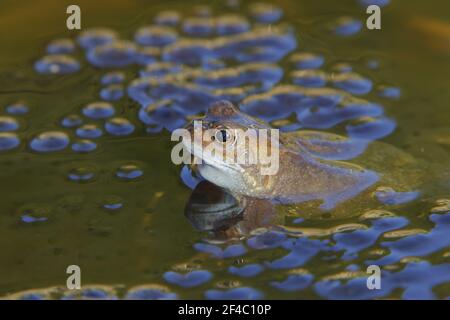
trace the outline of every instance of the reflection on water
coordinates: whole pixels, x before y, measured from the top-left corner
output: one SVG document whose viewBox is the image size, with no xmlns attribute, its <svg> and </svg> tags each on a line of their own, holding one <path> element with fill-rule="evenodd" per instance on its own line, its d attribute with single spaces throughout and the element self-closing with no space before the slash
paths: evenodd
<svg viewBox="0 0 450 320">
<path fill-rule="evenodd" d="M 449 120 L 442 103 L 447 90 L 440 90 L 439 71 L 426 81 L 416 75 L 448 67 L 448 60 L 431 60 L 426 51 L 376 47 L 380 37 L 390 43 L 401 42 L 405 48 L 412 45 L 406 40 L 399 41 L 395 31 L 375 34 L 363 29 L 362 0 L 345 5 L 349 16 L 330 16 L 324 21 L 320 6 L 307 1 L 283 1 L 279 7 L 267 4 L 231 2 L 186 10 L 181 3 L 172 3 L 158 13 L 144 14 L 136 23 L 136 13 L 143 10 L 137 6 L 113 3 L 106 16 L 86 1 L 96 16 L 80 34 L 57 34 L 50 21 L 38 43 L 17 54 L 15 63 L 6 63 L 16 56 L 4 54 L 0 123 L 0 162 L 1 225 L 0 293 L 14 299 L 165 299 L 188 298 L 229 299 L 282 298 L 448 298 L 450 229 L 449 186 L 449 129 L 431 130 Z M 374 209 L 362 203 L 351 209 L 359 211 L 357 216 L 346 218 L 310 213 L 308 208 L 277 207 L 266 201 L 235 196 L 195 176 L 186 166 L 181 171 L 170 162 L 169 132 L 182 126 L 220 98 L 239 103 L 241 110 L 287 132 L 309 129 L 349 136 L 344 152 L 320 156 L 343 159 L 371 155 L 369 160 L 383 164 L 381 172 L 405 187 L 400 189 L 380 188 L 372 195 L 382 204 Z M 73 264 L 81 265 L 83 290 L 74 293 L 65 289 L 66 266 Z M 367 290 L 366 267 L 372 263 L 382 266 L 382 290 Z M 401 5 L 376 0 L 399 28 L 409 25 L 396 21 Z M 412 154 L 414 158 L 392 149 L 376 149 L 374 141 L 384 138 Z M 126 27 L 112 24 L 110 15 L 119 13 L 133 22 Z M 431 172 L 426 179 L 409 166 L 412 158 L 423 172 Z M 429 30 L 426 20 L 415 20 L 415 27 Z M 420 191 L 404 177 L 423 181 Z M 29 41 L 23 36 L 13 41 L 23 47 Z M 402 169 L 394 175 L 389 165 L 395 163 Z M 412 76 L 410 65 L 418 69 Z"/>
</svg>

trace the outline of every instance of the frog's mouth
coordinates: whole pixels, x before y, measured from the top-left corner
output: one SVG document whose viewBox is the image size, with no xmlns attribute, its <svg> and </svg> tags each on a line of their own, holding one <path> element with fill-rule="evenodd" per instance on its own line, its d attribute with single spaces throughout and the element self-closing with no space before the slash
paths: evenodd
<svg viewBox="0 0 450 320">
<path fill-rule="evenodd" d="M 233 171 L 233 173 L 239 173 L 244 170 L 236 163 L 228 163 L 218 157 L 211 156 L 208 152 L 204 152 L 203 147 L 191 141 L 187 142 L 188 141 L 183 140 L 183 144 L 187 151 L 196 158 L 197 158 L 201 161 L 192 162 L 199 165 L 200 168 L 203 165 L 214 167 L 216 169 L 224 171 Z"/>
</svg>

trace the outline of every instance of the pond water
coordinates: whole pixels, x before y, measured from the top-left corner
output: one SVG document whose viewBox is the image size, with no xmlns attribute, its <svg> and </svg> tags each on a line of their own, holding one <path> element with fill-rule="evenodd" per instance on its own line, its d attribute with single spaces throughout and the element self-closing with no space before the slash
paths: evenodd
<svg viewBox="0 0 450 320">
<path fill-rule="evenodd" d="M 250 1 L 90 1 L 78 1 L 82 11 L 82 32 L 68 31 L 65 26 L 67 1 L 41 0 L 37 11 L 37 1 L 3 1 L 0 5 L 0 239 L 0 295 L 15 298 L 134 298 L 187 299 L 254 298 L 285 299 L 450 298 L 450 82 L 450 7 L 448 1 L 338 1 L 282 0 L 273 5 Z M 240 104 L 241 110 L 287 132 L 305 129 L 341 134 L 368 142 L 383 141 L 416 160 L 418 170 L 432 173 L 398 194 L 387 188 L 376 195 L 381 202 L 376 208 L 363 203 L 343 209 L 358 212 L 350 215 L 314 214 L 295 207 L 277 208 L 275 223 L 226 240 L 201 229 L 184 216 L 195 183 L 188 169 L 172 164 L 170 132 L 204 112 L 213 101 L 227 99 Z M 382 4 L 382 30 L 366 30 L 366 3 Z M 81 266 L 83 291 L 74 293 L 65 289 L 68 265 Z M 382 268 L 381 290 L 367 290 L 367 266 L 375 264 Z M 396 173 L 395 180 L 416 175 L 406 169 Z M 377 160 L 389 162 L 381 150 Z"/>
</svg>

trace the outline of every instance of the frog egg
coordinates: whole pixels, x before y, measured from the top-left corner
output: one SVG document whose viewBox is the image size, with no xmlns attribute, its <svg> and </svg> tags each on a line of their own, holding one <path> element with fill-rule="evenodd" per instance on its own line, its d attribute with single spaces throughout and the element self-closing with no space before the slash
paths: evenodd
<svg viewBox="0 0 450 320">
<path fill-rule="evenodd" d="M 116 172 L 116 176 L 121 179 L 128 180 L 132 180 L 141 177 L 143 174 L 143 170 L 138 167 L 137 165 L 133 164 L 124 164 L 119 167 Z"/>
<path fill-rule="evenodd" d="M 293 77 L 293 82 L 298 85 L 300 85 L 306 87 L 324 87 L 327 81 L 327 74 L 324 72 L 320 70 L 299 70 L 294 72 L 290 75 Z"/>
<path fill-rule="evenodd" d="M 83 139 L 72 144 L 72 150 L 76 152 L 85 153 L 91 152 L 97 149 L 97 145 L 96 143 L 92 141 L 87 139 Z"/>
<path fill-rule="evenodd" d="M 134 130 L 135 128 L 134 126 L 128 119 L 116 117 L 116 118 L 109 119 L 105 124 L 105 128 L 108 133 L 115 136 L 123 136 L 131 134 Z"/>
<path fill-rule="evenodd" d="M 83 121 L 82 117 L 76 114 L 72 114 L 65 117 L 61 120 L 61 125 L 64 127 L 68 128 L 72 128 L 80 126 L 82 123 L 83 125 Z"/>
<path fill-rule="evenodd" d="M 19 102 L 7 106 L 6 108 L 6 112 L 12 115 L 23 115 L 29 112 L 29 110 L 28 106 L 23 103 Z"/>
<path fill-rule="evenodd" d="M 89 104 L 82 109 L 82 113 L 87 117 L 95 120 L 108 118 L 114 115 L 115 111 L 114 106 L 107 102 L 94 102 Z"/>
<path fill-rule="evenodd" d="M 282 10 L 272 5 L 263 3 L 256 3 L 251 5 L 249 9 L 250 13 L 250 14 L 257 22 L 262 23 L 273 23 L 279 20 L 283 14 Z"/>
<path fill-rule="evenodd" d="M 366 8 L 371 5 L 376 5 L 380 7 L 383 7 L 389 4 L 390 2 L 390 0 L 358 0 L 362 7 Z"/>
<path fill-rule="evenodd" d="M 160 285 L 144 285 L 130 288 L 125 296 L 125 300 L 171 300 L 179 298 L 176 293 L 170 292 L 168 288 L 164 286 Z"/>
<path fill-rule="evenodd" d="M 74 168 L 70 170 L 67 176 L 70 181 L 79 182 L 87 182 L 91 181 L 95 178 L 96 174 L 95 169 L 91 167 L 87 166 L 86 167 L 82 167 Z"/>
<path fill-rule="evenodd" d="M 112 30 L 104 28 L 91 28 L 81 32 L 77 39 L 78 43 L 82 48 L 89 49 L 93 48 L 97 46 L 106 44 L 111 42 L 117 39 L 117 33 Z"/>
<path fill-rule="evenodd" d="M 52 212 L 52 208 L 48 206 L 39 204 L 40 205 L 34 204 L 29 204 L 20 208 L 19 211 L 21 215 L 21 221 L 25 223 L 31 223 L 47 221 Z"/>
<path fill-rule="evenodd" d="M 35 62 L 34 67 L 37 72 L 41 74 L 54 74 L 61 75 L 68 74 L 76 72 L 80 69 L 80 65 L 78 61 L 72 57 L 67 55 L 57 54 L 59 55 L 48 55 Z"/>
<path fill-rule="evenodd" d="M 123 207 L 123 200 L 121 197 L 117 196 L 107 196 L 103 201 L 102 207 L 109 210 L 117 210 Z"/>
<path fill-rule="evenodd" d="M 174 74 L 178 74 L 182 72 L 183 71 L 183 67 L 177 64 L 170 63 L 166 62 L 162 62 L 160 63 L 150 64 L 140 71 L 139 73 L 141 77 L 163 77 L 167 75 Z"/>
<path fill-rule="evenodd" d="M 152 104 L 141 108 L 138 115 L 140 120 L 147 125 L 160 125 L 166 128 L 170 131 L 174 130 L 181 127 L 185 124 L 185 118 L 183 114 L 179 111 L 169 107 L 165 104 Z"/>
<path fill-rule="evenodd" d="M 386 136 L 390 134 L 395 130 L 396 124 L 394 120 L 384 117 L 377 118 L 371 117 L 362 117 L 358 119 L 353 121 L 345 127 L 350 137 L 357 138 L 372 140 L 379 139 Z"/>
<path fill-rule="evenodd" d="M 89 62 L 93 65 L 97 67 L 105 68 L 116 67 L 118 68 L 125 67 L 135 62 L 138 49 L 136 45 L 133 42 L 125 40 L 117 40 L 112 42 L 97 46 L 93 48 L 88 51 L 86 57 Z"/>
<path fill-rule="evenodd" d="M 19 128 L 19 124 L 15 118 L 7 116 L 0 116 L 0 132 L 5 131 L 14 131 L 18 129 Z"/>
<path fill-rule="evenodd" d="M 154 19 L 155 23 L 159 25 L 174 26 L 178 24 L 181 18 L 179 13 L 175 11 L 168 10 L 166 11 L 162 11 L 157 14 Z"/>
<path fill-rule="evenodd" d="M 178 36 L 176 32 L 170 27 L 164 26 L 146 26 L 138 29 L 134 36 L 135 41 L 139 44 L 145 46 L 151 46 L 162 47 L 170 44 L 176 41 Z"/>
<path fill-rule="evenodd" d="M 125 79 L 125 73 L 118 71 L 114 71 L 116 72 L 109 72 L 103 75 L 100 82 L 101 82 L 102 85 L 121 84 Z"/>
<path fill-rule="evenodd" d="M 353 35 L 359 32 L 362 28 L 362 22 L 356 19 L 349 17 L 341 17 L 336 21 L 333 28 L 333 32 L 337 35 L 342 36 L 344 37 Z"/>
<path fill-rule="evenodd" d="M 59 151 L 64 149 L 68 146 L 70 141 L 68 136 L 66 133 L 59 131 L 48 131 L 40 134 L 31 140 L 30 144 L 30 148 L 35 151 L 43 153 L 50 152 Z"/>
<path fill-rule="evenodd" d="M 113 84 L 101 89 L 100 93 L 100 97 L 104 100 L 109 101 L 116 101 L 120 99 L 124 96 L 124 89 L 123 85 L 119 84 Z"/>
<path fill-rule="evenodd" d="M 359 95 L 365 94 L 369 93 L 372 89 L 372 82 L 370 79 L 362 77 L 361 75 L 351 72 L 346 73 L 336 74 L 330 79 L 334 87 L 344 90 L 352 94 Z"/>
<path fill-rule="evenodd" d="M 204 37 L 210 35 L 214 32 L 214 23 L 213 19 L 209 18 L 192 17 L 186 19 L 183 24 L 183 31 L 187 34 L 196 37 Z"/>
<path fill-rule="evenodd" d="M 77 129 L 76 131 L 76 135 L 81 138 L 86 138 L 88 139 L 97 138 L 103 135 L 103 132 L 101 128 L 94 124 L 85 124 Z"/>
<path fill-rule="evenodd" d="M 48 44 L 46 48 L 46 52 L 49 54 L 65 54 L 72 53 L 75 49 L 75 44 L 73 40 L 68 38 L 63 38 L 65 39 L 57 39 L 52 41 Z"/>
<path fill-rule="evenodd" d="M 227 35 L 236 34 L 248 31 L 250 29 L 250 25 L 248 21 L 244 17 L 237 15 L 225 15 L 217 18 L 216 23 L 217 34 L 222 35 Z"/>
<path fill-rule="evenodd" d="M 400 88 L 387 86 L 380 86 L 379 88 L 378 95 L 381 97 L 389 99 L 399 99 L 401 95 L 401 91 Z"/>
<path fill-rule="evenodd" d="M 136 57 L 136 63 L 143 65 L 147 65 L 151 64 L 156 63 L 161 53 L 161 49 L 156 47 L 140 47 L 138 51 Z"/>
<path fill-rule="evenodd" d="M 323 56 L 321 55 L 310 53 L 305 52 L 303 53 L 297 53 L 293 55 L 290 59 L 298 69 L 315 69 L 320 68 L 323 64 L 325 60 Z"/>
<path fill-rule="evenodd" d="M 193 15 L 196 17 L 211 17 L 212 15 L 212 13 L 211 8 L 206 5 L 196 5 L 193 9 Z"/>
<path fill-rule="evenodd" d="M 19 146 L 20 142 L 20 140 L 18 136 L 14 133 L 4 132 L 0 132 L 0 152 L 3 151 L 11 150 Z"/>
<path fill-rule="evenodd" d="M 332 71 L 333 70 L 340 73 L 346 73 L 351 72 L 353 71 L 353 67 L 348 63 L 342 62 L 338 63 L 337 63 L 332 67 Z"/>
<path fill-rule="evenodd" d="M 21 217 L 21 221 L 25 223 L 32 223 L 39 222 L 43 222 L 48 220 L 48 218 L 44 217 L 34 217 L 30 215 L 22 215 Z"/>
</svg>

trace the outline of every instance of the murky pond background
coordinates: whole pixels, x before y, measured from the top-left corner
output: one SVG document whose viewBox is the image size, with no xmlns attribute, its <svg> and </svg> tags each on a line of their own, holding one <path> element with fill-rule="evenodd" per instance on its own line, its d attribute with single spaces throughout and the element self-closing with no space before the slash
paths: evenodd
<svg viewBox="0 0 450 320">
<path fill-rule="evenodd" d="M 114 92 L 99 93 L 104 87 L 100 79 L 109 71 L 124 70 L 125 87 L 138 77 L 142 64 L 103 69 L 101 64 L 109 57 L 95 56 L 89 61 L 101 67 L 91 67 L 79 47 L 72 55 L 80 64 L 80 70 L 64 75 L 38 74 L 41 70 L 59 73 L 60 69 L 40 69 L 35 63 L 45 55 L 46 46 L 56 38 L 75 38 L 78 33 L 65 28 L 67 0 L 11 1 L 0 2 L 0 127 L 3 134 L 0 155 L 0 294 L 5 295 L 26 290 L 57 298 L 62 294 L 56 288 L 65 286 L 67 265 L 80 265 L 82 272 L 82 284 L 108 286 L 85 293 L 92 296 L 135 294 L 131 297 L 190 298 L 446 298 L 450 296 L 450 182 L 445 172 L 450 150 L 449 72 L 450 68 L 450 6 L 447 1 L 393 1 L 382 8 L 382 30 L 370 31 L 364 28 L 365 8 L 357 1 L 278 1 L 276 5 L 284 12 L 279 21 L 292 27 L 292 39 L 282 32 L 267 51 L 252 47 L 253 33 L 248 40 L 248 50 L 222 60 L 232 68 L 256 61 L 276 64 L 257 69 L 233 79 L 237 89 L 215 94 L 240 100 L 253 94 L 252 86 L 268 92 L 275 83 L 322 87 L 322 81 L 329 81 L 339 89 L 382 107 L 360 115 L 376 119 L 363 134 L 376 132 L 370 139 L 379 139 L 410 153 L 418 159 L 443 164 L 442 179 L 436 179 L 423 196 L 404 205 L 381 207 L 385 211 L 342 219 L 316 219 L 298 220 L 300 213 L 290 212 L 281 225 L 302 231 L 304 236 L 294 238 L 277 229 L 259 233 L 246 239 L 223 244 L 206 244 L 208 234 L 196 231 L 184 216 L 184 208 L 192 191 L 180 179 L 181 166 L 175 166 L 170 159 L 171 144 L 168 129 L 184 124 L 185 114 L 162 113 L 159 118 L 142 108 L 138 97 L 112 97 L 116 120 L 92 119 L 99 115 L 83 108 L 89 104 L 112 96 Z M 78 1 L 82 11 L 82 28 L 106 27 L 116 31 L 122 39 L 131 39 L 138 28 L 152 23 L 158 12 L 176 9 L 182 18 L 207 13 L 193 5 L 193 1 L 109 1 Z M 222 1 L 194 2 L 199 5 L 208 5 L 214 15 L 237 12 L 254 24 L 248 1 L 242 1 L 240 7 L 231 8 Z M 247 103 L 247 110 L 288 130 L 297 120 L 282 114 L 283 105 L 271 113 Z M 313 118 L 303 127 L 350 135 L 352 122 L 344 117 L 332 125 Z M 381 290 L 367 290 L 365 269 L 370 264 L 380 264 L 383 271 Z M 292 77 L 294 54 L 307 51 L 316 55 L 305 59 L 313 71 Z M 336 83 L 332 75 L 349 67 L 362 76 L 353 85 Z M 192 98 L 187 116 L 200 112 L 210 98 L 189 92 L 187 96 Z M 277 17 L 262 18 L 262 27 L 275 34 Z M 183 54 L 171 53 L 165 59 L 180 64 Z M 223 68 L 219 60 L 197 68 Z M 43 132 L 58 132 L 50 145 Z M 199 74 L 197 81 L 211 84 L 207 74 Z M 194 38 L 199 29 L 192 28 L 183 37 Z M 194 57 L 204 54 L 188 42 Z M 159 60 L 153 50 L 142 59 Z M 100 117 L 110 118 L 107 107 L 100 110 Z M 344 16 L 362 21 L 363 27 L 353 20 L 342 20 Z M 104 135 L 95 137 L 99 127 Z M 216 89 L 224 89 L 219 79 Z M 182 35 L 181 27 L 173 27 Z"/>
</svg>

